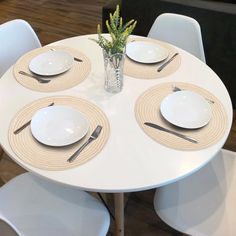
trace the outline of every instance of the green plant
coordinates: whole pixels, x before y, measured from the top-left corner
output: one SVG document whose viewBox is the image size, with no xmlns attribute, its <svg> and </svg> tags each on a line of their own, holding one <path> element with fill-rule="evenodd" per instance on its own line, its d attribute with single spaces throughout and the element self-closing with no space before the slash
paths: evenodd
<svg viewBox="0 0 236 236">
<path fill-rule="evenodd" d="M 124 24 L 123 25 L 123 20 L 120 16 L 120 12 L 119 5 L 117 5 L 115 11 L 112 15 L 110 12 L 110 19 L 106 21 L 106 26 L 108 31 L 110 35 L 110 40 L 102 36 L 101 27 L 99 23 L 98 26 L 97 30 L 98 34 L 98 40 L 94 40 L 107 52 L 105 53 L 109 54 L 124 53 L 125 47 L 127 43 L 127 39 L 134 29 L 137 23 L 138 22 L 133 20 L 133 19 L 128 22 Z"/>
</svg>

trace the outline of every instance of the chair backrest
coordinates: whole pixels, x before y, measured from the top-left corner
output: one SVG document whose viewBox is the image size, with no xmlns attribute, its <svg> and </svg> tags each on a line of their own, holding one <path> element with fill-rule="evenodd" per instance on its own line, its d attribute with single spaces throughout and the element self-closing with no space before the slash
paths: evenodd
<svg viewBox="0 0 236 236">
<path fill-rule="evenodd" d="M 16 19 L 16 20 L 9 21 L 0 25 L 0 37 L 1 41 L 0 46 L 0 77 L 4 74 L 7 69 L 16 62 L 18 58 L 27 52 L 31 50 L 42 46 L 36 34 L 30 25 L 25 21 L 20 19 Z"/>
<path fill-rule="evenodd" d="M 203 45 L 202 40 L 201 31 L 199 23 L 194 19 L 190 17 L 182 15 L 170 13 L 165 13 L 158 16 L 152 26 L 148 34 L 148 37 L 158 39 L 172 44 L 187 51 L 197 57 L 205 63 L 205 57 Z"/>
</svg>

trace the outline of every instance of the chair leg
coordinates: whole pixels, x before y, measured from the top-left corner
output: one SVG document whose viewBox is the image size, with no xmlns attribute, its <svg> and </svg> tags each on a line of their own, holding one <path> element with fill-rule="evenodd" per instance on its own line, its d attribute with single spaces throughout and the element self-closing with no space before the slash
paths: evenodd
<svg viewBox="0 0 236 236">
<path fill-rule="evenodd" d="M 101 200 L 108 211 L 113 220 L 115 220 L 115 218 L 110 209 L 108 205 L 107 204 L 107 200 L 106 202 L 107 199 L 104 200 L 104 194 L 103 196 L 99 193 L 97 193 L 100 199 Z"/>
<path fill-rule="evenodd" d="M 0 145 L 0 161 L 2 158 L 3 153 L 4 153 L 2 148 L 1 147 Z"/>
</svg>

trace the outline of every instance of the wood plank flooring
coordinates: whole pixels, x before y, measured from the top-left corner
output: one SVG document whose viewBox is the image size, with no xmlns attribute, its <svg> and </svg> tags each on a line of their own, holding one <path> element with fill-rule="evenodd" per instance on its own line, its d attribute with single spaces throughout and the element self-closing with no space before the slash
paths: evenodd
<svg viewBox="0 0 236 236">
<path fill-rule="evenodd" d="M 26 0 L 22 1 L 16 0 L 2 0 L 0 3 L 0 24 L 6 21 L 18 18 L 24 19 L 30 23 L 37 33 L 43 45 L 62 39 L 69 37 L 91 33 L 95 33 L 97 28 L 97 24 L 101 22 L 102 17 L 101 12 L 102 7 L 108 0 L 36 0 L 38 1 L 30 0 Z"/>
<path fill-rule="evenodd" d="M 102 6 L 108 1 L 106 0 L 28 0 L 21 1 L 17 0 L 0 0 L 0 24 L 9 20 L 20 18 L 27 20 L 30 23 L 37 33 L 43 45 L 65 38 L 83 34 L 96 33 L 97 24 L 100 23 L 102 18 L 101 13 Z M 125 209 L 125 236 L 154 236 L 158 235 L 163 236 L 173 236 L 182 235 L 162 222 L 157 216 L 153 208 L 153 200 L 154 190 L 149 190 L 130 194 Z M 6 154 L 1 155 L 1 149 L 0 151 L 1 158 L 0 165 L 0 186 L 12 178 L 21 173 L 26 171 L 12 161 Z M 234 111 L 234 122 L 228 139 L 225 145 L 225 148 L 236 151 L 236 111 Z M 114 225 L 111 220 L 111 226 L 108 235 L 110 236 L 114 235 Z M 112 195 L 108 193 L 108 200 L 109 204 L 113 209 L 112 199 Z"/>
</svg>

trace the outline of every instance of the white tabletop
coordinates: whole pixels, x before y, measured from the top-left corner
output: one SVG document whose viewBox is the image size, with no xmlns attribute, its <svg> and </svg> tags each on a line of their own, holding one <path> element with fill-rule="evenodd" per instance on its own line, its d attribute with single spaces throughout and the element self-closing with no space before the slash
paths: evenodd
<svg viewBox="0 0 236 236">
<path fill-rule="evenodd" d="M 232 105 L 227 91 L 220 79 L 211 69 L 198 59 L 183 50 L 178 48 L 182 60 L 180 68 L 174 73 L 166 77 L 159 79 L 148 80 L 131 78 L 127 76 L 124 77 L 124 87 L 121 93 L 115 94 L 106 93 L 103 87 L 104 79 L 104 69 L 102 51 L 98 45 L 89 39 L 96 35 L 88 35 L 71 38 L 56 42 L 55 45 L 60 45 L 72 47 L 82 52 L 91 60 L 92 66 L 92 70 L 88 78 L 77 86 L 67 90 L 53 93 L 46 93 L 36 92 L 28 89 L 19 84 L 14 78 L 12 68 L 9 69 L 0 80 L 0 122 L 1 126 L 0 137 L 0 142 L 5 151 L 19 164 L 26 169 L 46 178 L 86 190 L 105 192 L 128 192 L 149 189 L 164 185 L 175 181 L 190 174 L 205 165 L 220 149 L 224 144 L 229 133 L 232 122 Z M 20 160 L 14 153 L 11 148 L 8 141 L 8 131 L 9 125 L 16 112 L 29 103 L 43 97 L 53 96 L 54 95 L 70 95 L 84 98 L 94 103 L 104 111 L 108 118 L 110 123 L 111 131 L 109 139 L 102 151 L 96 157 L 84 164 L 72 169 L 61 171 L 48 171 L 36 168 L 29 165 Z M 134 111 L 134 106 L 137 98 L 146 90 L 154 85 L 167 82 L 178 82 L 185 82 L 195 84 L 204 88 L 211 92 L 221 101 L 225 108 L 228 118 L 228 123 L 226 131 L 223 137 L 214 145 L 208 148 L 197 151 L 182 151 L 171 149 L 157 143 L 147 136 L 139 126 L 136 121 Z"/>
</svg>

